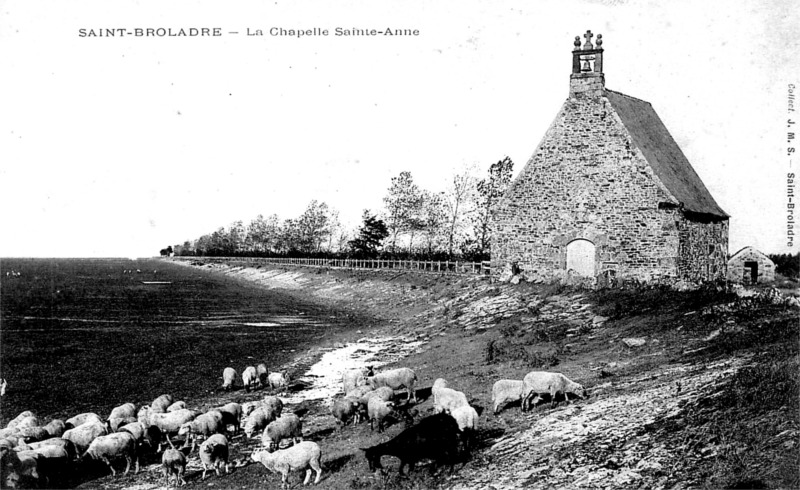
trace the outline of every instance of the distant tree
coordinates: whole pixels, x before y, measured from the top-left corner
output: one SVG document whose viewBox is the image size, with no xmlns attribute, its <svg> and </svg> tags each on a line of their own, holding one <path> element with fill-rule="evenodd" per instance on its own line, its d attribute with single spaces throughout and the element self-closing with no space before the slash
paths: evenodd
<svg viewBox="0 0 800 490">
<path fill-rule="evenodd" d="M 476 187 L 477 193 L 476 211 L 473 216 L 473 220 L 475 231 L 475 244 L 478 254 L 488 254 L 490 250 L 490 226 L 493 210 L 510 185 L 513 169 L 513 161 L 508 156 L 489 167 L 488 178 L 479 180 Z"/>
<path fill-rule="evenodd" d="M 769 258 L 775 263 L 776 267 L 775 271 L 784 276 L 792 278 L 798 278 L 800 275 L 800 252 L 793 255 L 791 254 L 770 254 Z"/>
<path fill-rule="evenodd" d="M 399 176 L 391 178 L 391 184 L 387 196 L 383 198 L 385 206 L 385 223 L 391 238 L 390 250 L 395 251 L 398 235 L 409 231 L 415 226 L 414 217 L 418 215 L 421 204 L 421 191 L 414 182 L 410 172 L 404 171 Z"/>
<path fill-rule="evenodd" d="M 169 246 L 165 248 L 160 250 L 160 255 L 163 256 L 169 256 L 173 253 L 173 249 L 172 246 Z"/>
<path fill-rule="evenodd" d="M 445 209 L 447 213 L 447 254 L 452 257 L 457 235 L 461 232 L 466 216 L 470 214 L 469 204 L 474 200 L 473 195 L 475 191 L 475 179 L 470 169 L 465 169 L 459 173 L 454 175 L 450 185 L 444 194 L 444 199 Z"/>
<path fill-rule="evenodd" d="M 425 253 L 428 257 L 432 257 L 440 242 L 443 236 L 443 227 L 447 219 L 447 213 L 444 204 L 444 198 L 442 193 L 434 193 L 427 191 L 423 192 L 421 219 L 421 228 Z"/>
<path fill-rule="evenodd" d="M 329 224 L 329 210 L 327 204 L 312 200 L 297 221 L 297 226 L 299 234 L 298 250 L 308 253 L 314 252 L 318 252 L 330 233 Z"/>
<path fill-rule="evenodd" d="M 358 232 L 358 236 L 352 240 L 348 242 L 348 246 L 355 255 L 360 256 L 373 257 L 377 256 L 378 249 L 382 246 L 382 241 L 389 236 L 389 232 L 385 223 L 368 210 L 364 210 L 362 217 L 363 222 L 361 227 Z"/>
</svg>

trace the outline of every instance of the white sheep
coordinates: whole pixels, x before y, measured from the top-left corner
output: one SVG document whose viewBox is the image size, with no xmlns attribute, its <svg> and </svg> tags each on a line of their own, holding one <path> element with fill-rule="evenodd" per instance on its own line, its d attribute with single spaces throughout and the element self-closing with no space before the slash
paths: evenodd
<svg viewBox="0 0 800 490">
<path fill-rule="evenodd" d="M 245 390 L 249 392 L 251 388 L 256 388 L 259 380 L 255 366 L 247 366 L 242 374 L 242 380 Z"/>
<path fill-rule="evenodd" d="M 149 405 L 143 405 L 138 411 L 136 417 L 137 417 L 137 421 L 141 423 L 146 426 L 150 425 L 149 419 L 151 411 Z"/>
<path fill-rule="evenodd" d="M 377 398 L 383 401 L 391 401 L 394 396 L 394 390 L 391 388 L 385 386 L 369 392 L 363 395 L 359 400 L 362 405 L 366 407 L 370 399 Z"/>
<path fill-rule="evenodd" d="M 434 405 L 434 413 L 439 413 L 443 412 L 452 413 L 452 411 L 459 407 L 469 405 L 466 395 L 462 392 L 449 388 L 444 387 L 442 388 L 437 388 Z"/>
<path fill-rule="evenodd" d="M 345 371 L 342 375 L 343 393 L 347 394 L 347 393 L 360 386 L 366 384 L 366 377 L 373 375 L 372 367 L 364 367 L 362 368 L 358 368 Z"/>
<path fill-rule="evenodd" d="M 322 453 L 318 444 L 310 441 L 304 441 L 289 448 L 271 453 L 266 451 L 259 451 L 252 454 L 251 459 L 256 462 L 260 462 L 268 471 L 282 474 L 282 484 L 284 488 L 288 488 L 288 476 L 290 471 L 294 471 L 306 469 L 306 476 L 302 485 L 308 484 L 310 480 L 312 468 L 316 474 L 314 484 L 319 483 L 321 476 L 321 464 Z"/>
<path fill-rule="evenodd" d="M 108 428 L 109 432 L 118 432 L 119 428 L 130 423 L 137 422 L 137 419 L 133 417 L 114 417 L 110 418 L 106 421 Z"/>
<path fill-rule="evenodd" d="M 377 422 L 378 432 L 383 432 L 383 423 L 385 418 L 389 415 L 394 413 L 394 408 L 395 404 L 392 402 L 383 400 L 378 397 L 373 397 L 368 400 L 367 408 L 367 412 L 370 423 L 370 430 L 374 429 L 374 423 Z"/>
<path fill-rule="evenodd" d="M 368 384 L 366 385 L 359 386 L 350 391 L 346 393 L 345 397 L 349 398 L 353 398 L 360 399 L 365 395 L 375 390 Z"/>
<path fill-rule="evenodd" d="M 156 426 L 160 430 L 162 435 L 166 440 L 170 447 L 174 448 L 171 439 L 171 435 L 177 433 L 180 429 L 182 425 L 193 420 L 198 414 L 194 410 L 182 409 L 174 412 L 158 413 L 151 413 L 149 419 L 150 425 Z M 159 450 L 162 448 L 159 442 Z"/>
<path fill-rule="evenodd" d="M 261 363 L 256 366 L 257 377 L 258 375 L 259 386 L 266 386 L 268 382 L 268 374 L 269 372 L 265 363 Z"/>
<path fill-rule="evenodd" d="M 548 372 L 534 371 L 527 374 L 523 379 L 525 392 L 522 404 L 522 410 L 524 411 L 533 406 L 540 400 L 540 394 L 548 393 L 551 397 L 551 408 L 556 406 L 556 393 L 562 393 L 567 403 L 570 404 L 568 394 L 572 394 L 584 399 L 587 395 L 585 388 L 581 385 L 570 380 L 561 373 L 554 373 Z"/>
<path fill-rule="evenodd" d="M 198 416 L 191 421 L 183 424 L 178 431 L 178 436 L 185 436 L 185 440 L 184 447 L 188 445 L 191 439 L 192 446 L 189 452 L 194 451 L 198 437 L 202 436 L 207 438 L 214 434 L 221 433 L 224 429 L 222 421 L 223 416 L 221 412 L 217 410 L 211 410 Z"/>
<path fill-rule="evenodd" d="M 124 457 L 127 463 L 124 475 L 128 475 L 132 459 L 136 464 L 136 473 L 139 473 L 139 461 L 136 452 L 136 442 L 133 435 L 127 432 L 118 432 L 108 435 L 100 436 L 93 440 L 84 455 L 84 458 L 90 458 L 96 460 L 101 460 L 105 462 L 111 470 L 113 476 L 117 475 L 110 460 L 115 458 Z"/>
<path fill-rule="evenodd" d="M 150 448 L 154 448 L 161 439 L 161 434 L 159 429 L 154 426 L 149 426 L 137 421 L 125 425 L 119 428 L 117 432 L 127 432 L 133 435 L 138 447 L 142 447 L 146 443 Z"/>
<path fill-rule="evenodd" d="M 70 441 L 74 444 L 79 455 L 83 455 L 95 438 L 108 433 L 107 427 L 105 423 L 98 420 L 94 422 L 83 424 L 68 430 L 63 433 L 62 438 Z"/>
<path fill-rule="evenodd" d="M 17 427 L 19 423 L 26 419 L 31 417 L 35 417 L 34 413 L 26 410 L 22 412 L 13 419 L 7 424 L 6 428 L 13 429 Z M 37 423 L 33 425 L 38 425 L 38 423 Z"/>
<path fill-rule="evenodd" d="M 271 450 L 278 449 L 280 442 L 284 439 L 291 438 L 294 444 L 302 440 L 302 420 L 296 414 L 288 413 L 283 415 L 279 418 L 269 423 L 264 430 L 262 434 L 262 444 Z"/>
<path fill-rule="evenodd" d="M 254 410 L 262 405 L 262 402 L 256 401 L 245 402 L 245 403 L 241 404 L 242 410 L 242 417 L 248 417 Z"/>
<path fill-rule="evenodd" d="M 186 481 L 183 477 L 187 462 L 186 458 L 183 453 L 175 449 L 166 449 L 162 455 L 162 468 L 167 485 L 169 485 L 171 479 L 171 475 L 175 475 L 176 486 L 185 485 Z"/>
<path fill-rule="evenodd" d="M 469 443 L 474 433 L 477 429 L 477 424 L 479 416 L 476 410 L 471 406 L 467 405 L 458 407 L 451 412 L 451 416 L 455 419 L 459 429 L 463 435 L 466 447 L 469 448 Z"/>
<path fill-rule="evenodd" d="M 49 447 L 56 447 L 62 449 L 67 456 L 67 461 L 74 461 L 77 456 L 77 450 L 75 446 L 71 441 L 58 437 L 55 437 L 41 441 L 27 444 L 30 449 L 41 453 L 42 448 Z"/>
<path fill-rule="evenodd" d="M 136 406 L 132 403 L 125 403 L 121 405 L 114 408 L 111 412 L 108 417 L 109 420 L 113 418 L 126 418 L 130 417 L 132 418 L 136 417 Z"/>
<path fill-rule="evenodd" d="M 269 388 L 273 390 L 277 388 L 284 388 L 288 387 L 289 381 L 288 371 L 283 371 L 281 372 L 273 372 L 268 375 L 268 380 Z"/>
<path fill-rule="evenodd" d="M 518 380 L 502 379 L 494 383 L 492 390 L 492 395 L 493 413 L 497 414 L 502 406 L 509 403 L 522 400 L 525 394 L 524 381 Z"/>
<path fill-rule="evenodd" d="M 431 392 L 433 396 L 434 402 L 434 407 L 438 406 L 438 393 L 439 389 L 448 387 L 447 381 L 442 378 L 437 378 L 433 384 L 431 388 Z"/>
<path fill-rule="evenodd" d="M 7 383 L 5 379 L 6 378 L 4 378 L 0 380 L 0 396 L 4 396 L 6 392 L 8 384 Z"/>
<path fill-rule="evenodd" d="M 282 413 L 283 406 L 283 402 L 276 396 L 272 395 L 268 395 L 264 397 L 262 404 L 266 407 L 270 408 L 274 412 L 276 417 L 280 417 Z"/>
<path fill-rule="evenodd" d="M 244 431 L 247 438 L 249 438 L 275 420 L 277 417 L 274 411 L 270 407 L 260 406 L 249 415 L 245 421 Z"/>
<path fill-rule="evenodd" d="M 50 437 L 49 433 L 45 427 L 37 426 L 33 427 L 26 427 L 18 428 L 19 432 L 19 436 L 25 443 L 41 441 Z"/>
<path fill-rule="evenodd" d="M 166 412 L 166 410 L 174 401 L 172 395 L 168 394 L 163 394 L 156 398 L 150 405 L 150 413 L 161 413 Z"/>
<path fill-rule="evenodd" d="M 235 386 L 238 375 L 235 369 L 231 367 L 226 367 L 223 371 L 223 383 L 222 388 L 227 391 L 233 389 Z"/>
<path fill-rule="evenodd" d="M 173 412 L 178 410 L 185 409 L 187 408 L 186 403 L 183 401 L 179 401 L 172 403 L 168 408 L 167 406 L 166 412 Z"/>
<path fill-rule="evenodd" d="M 343 427 L 352 417 L 354 425 L 358 423 L 363 411 L 362 406 L 359 399 L 345 397 L 345 398 L 334 400 L 333 404 L 331 408 L 331 413 Z"/>
<path fill-rule="evenodd" d="M 70 418 L 65 421 L 65 428 L 70 429 L 86 424 L 91 424 L 97 422 L 104 422 L 99 415 L 93 412 L 85 412 Z"/>
<path fill-rule="evenodd" d="M 414 387 L 417 377 L 413 370 L 404 367 L 378 373 L 371 377 L 366 378 L 368 383 L 374 390 L 385 385 L 395 390 L 406 388 L 408 395 L 408 400 L 413 399 L 415 403 L 417 401 Z"/>
<path fill-rule="evenodd" d="M 223 434 L 214 434 L 201 444 L 199 451 L 199 455 L 203 468 L 202 480 L 205 479 L 208 467 L 213 467 L 218 477 L 219 475 L 219 465 L 224 463 L 226 475 L 229 471 L 228 461 L 229 453 L 228 440 Z"/>
</svg>

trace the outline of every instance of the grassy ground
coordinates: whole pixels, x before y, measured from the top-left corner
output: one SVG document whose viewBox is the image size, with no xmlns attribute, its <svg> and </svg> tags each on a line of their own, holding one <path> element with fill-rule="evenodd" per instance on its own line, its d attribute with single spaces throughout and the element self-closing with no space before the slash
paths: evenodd
<svg viewBox="0 0 800 490">
<path fill-rule="evenodd" d="M 681 384 L 686 376 L 712 370 L 722 359 L 746 359 L 745 367 L 700 388 L 674 409 L 643 405 L 634 409 L 653 412 L 650 422 L 619 434 L 617 442 L 591 436 L 552 452 L 540 477 L 525 480 L 524 486 L 544 488 L 571 486 L 568 470 L 590 464 L 593 472 L 635 468 L 641 479 L 607 485 L 613 488 L 800 488 L 798 344 L 797 310 L 756 301 L 742 302 L 727 292 L 710 288 L 694 292 L 676 292 L 661 288 L 589 292 L 551 285 L 495 285 L 483 279 L 356 271 L 284 269 L 294 279 L 261 281 L 261 288 L 278 288 L 301 308 L 311 304 L 318 317 L 334 311 L 340 326 L 311 344 L 326 349 L 367 336 L 391 335 L 426 340 L 424 347 L 396 365 L 413 366 L 419 377 L 420 416 L 431 414 L 430 384 L 439 376 L 464 393 L 482 413 L 474 451 L 453 476 L 419 471 L 403 478 L 396 473 L 396 460 L 386 457 L 387 475 L 371 474 L 360 449 L 386 440 L 405 429 L 403 422 L 394 423 L 381 435 L 362 424 L 338 429 L 324 406 L 312 402 L 293 408 L 304 412 L 304 436 L 323 447 L 325 472 L 320 488 L 490 488 L 490 484 L 477 482 L 473 474 L 498 483 L 509 471 L 503 466 L 517 458 L 524 469 L 540 465 L 511 451 L 496 455 L 499 442 L 528 437 L 545 446 L 551 441 L 540 421 L 553 416 L 568 423 L 593 405 L 635 396 L 648 389 L 666 386 L 685 397 Z M 520 412 L 518 404 L 509 406 L 497 416 L 491 415 L 491 386 L 498 378 L 520 379 L 533 368 L 560 371 L 588 387 L 594 396 L 566 410 L 542 405 L 533 414 Z M 243 465 L 229 475 L 201 482 L 197 470 L 189 472 L 189 487 L 212 485 L 225 488 L 277 488 L 281 480 L 257 465 Z M 481 328 L 463 328 L 477 300 L 515 297 L 525 308 L 487 314 L 491 317 Z M 82 488 L 151 488 L 159 484 L 158 475 L 154 471 L 113 480 L 99 475 L 83 481 Z M 637 446 L 647 460 L 647 453 L 663 453 L 658 469 L 644 470 L 625 459 L 635 439 L 647 441 Z M 263 396 L 238 392 L 228 394 L 202 393 L 203 405 Z M 233 459 L 242 461 L 258 446 L 258 441 L 233 440 Z M 582 300 L 600 321 L 577 321 L 578 310 L 569 305 Z M 296 371 L 313 362 L 318 354 L 311 352 L 294 365 Z M 222 268 L 214 272 L 244 279 L 241 269 Z M 645 338 L 643 347 L 629 347 L 622 340 L 628 338 Z M 548 305 L 565 304 L 557 316 Z M 301 475 L 292 475 L 296 487 Z"/>
</svg>

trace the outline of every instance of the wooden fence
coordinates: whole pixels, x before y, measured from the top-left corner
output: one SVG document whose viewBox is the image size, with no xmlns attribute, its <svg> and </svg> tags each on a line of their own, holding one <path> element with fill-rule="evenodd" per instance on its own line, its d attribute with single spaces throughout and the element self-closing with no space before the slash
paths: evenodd
<svg viewBox="0 0 800 490">
<path fill-rule="evenodd" d="M 459 274 L 465 275 L 469 274 L 490 275 L 490 265 L 489 261 L 479 262 L 446 261 L 395 260 L 383 259 L 338 259 L 316 258 L 273 258 L 251 257 L 211 257 L 175 256 L 170 260 L 199 261 L 208 263 L 223 262 L 241 262 L 257 264 L 288 265 L 306 267 L 318 267 L 360 269 L 395 270 L 404 270 L 413 272 Z"/>
</svg>

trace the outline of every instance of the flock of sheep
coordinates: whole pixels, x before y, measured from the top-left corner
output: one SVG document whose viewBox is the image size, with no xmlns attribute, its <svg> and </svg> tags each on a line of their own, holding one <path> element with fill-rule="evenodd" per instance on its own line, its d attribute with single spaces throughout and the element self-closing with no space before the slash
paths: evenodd
<svg viewBox="0 0 800 490">
<path fill-rule="evenodd" d="M 28 410 L 20 414 L 0 430 L 0 483 L 5 489 L 50 484 L 55 476 L 64 475 L 91 460 L 104 461 L 113 475 L 118 474 L 112 463 L 125 458 L 127 475 L 133 463 L 139 473 L 139 458 L 147 453 L 162 452 L 161 466 L 167 485 L 174 479 L 176 485 L 185 484 L 186 452 L 175 448 L 172 439 L 176 436 L 183 437 L 183 447 L 190 455 L 202 438 L 197 454 L 203 467 L 202 480 L 210 468 L 219 476 L 222 466 L 229 473 L 229 437 L 241 432 L 249 439 L 260 435 L 263 447 L 252 453 L 250 459 L 281 475 L 285 486 L 291 471 L 306 470 L 305 485 L 310 481 L 312 470 L 316 473 L 315 484 L 320 481 L 322 451 L 318 443 L 302 440 L 302 418 L 293 413 L 284 413 L 281 398 L 269 394 L 261 400 L 241 404 L 233 402 L 203 412 L 187 408 L 183 401 L 174 401 L 172 395 L 162 395 L 138 409 L 132 402 L 116 406 L 105 420 L 95 413 L 82 413 L 64 421 L 55 419 L 42 426 L 37 416 Z M 413 424 L 414 417 L 418 415 L 416 391 L 417 376 L 412 369 L 404 367 L 375 373 L 370 367 L 343 372 L 343 395 L 332 402 L 331 413 L 342 429 L 348 424 L 368 420 L 371 428 L 382 432 L 389 418 L 406 420 L 408 427 L 391 440 L 363 450 L 371 471 L 380 469 L 383 454 L 400 458 L 400 474 L 407 464 L 411 469 L 423 458 L 452 467 L 459 457 L 469 450 L 471 436 L 476 432 L 479 415 L 464 393 L 451 388 L 444 379 L 437 379 L 431 389 L 434 405 L 433 414 Z M 493 413 L 498 413 L 502 406 L 513 401 L 520 401 L 523 411 L 535 405 L 543 394 L 550 394 L 553 405 L 559 392 L 569 401 L 568 394 L 586 398 L 586 389 L 557 373 L 531 372 L 522 380 L 500 380 L 494 384 L 492 392 Z M 246 367 L 240 379 L 246 391 L 261 387 L 285 390 L 290 380 L 285 372 L 269 373 L 263 365 Z M 230 390 L 238 383 L 239 376 L 232 367 L 223 371 L 223 389 Z M 394 402 L 395 391 L 403 389 L 407 395 L 401 404 Z M 284 440 L 291 444 L 281 449 Z"/>
</svg>

